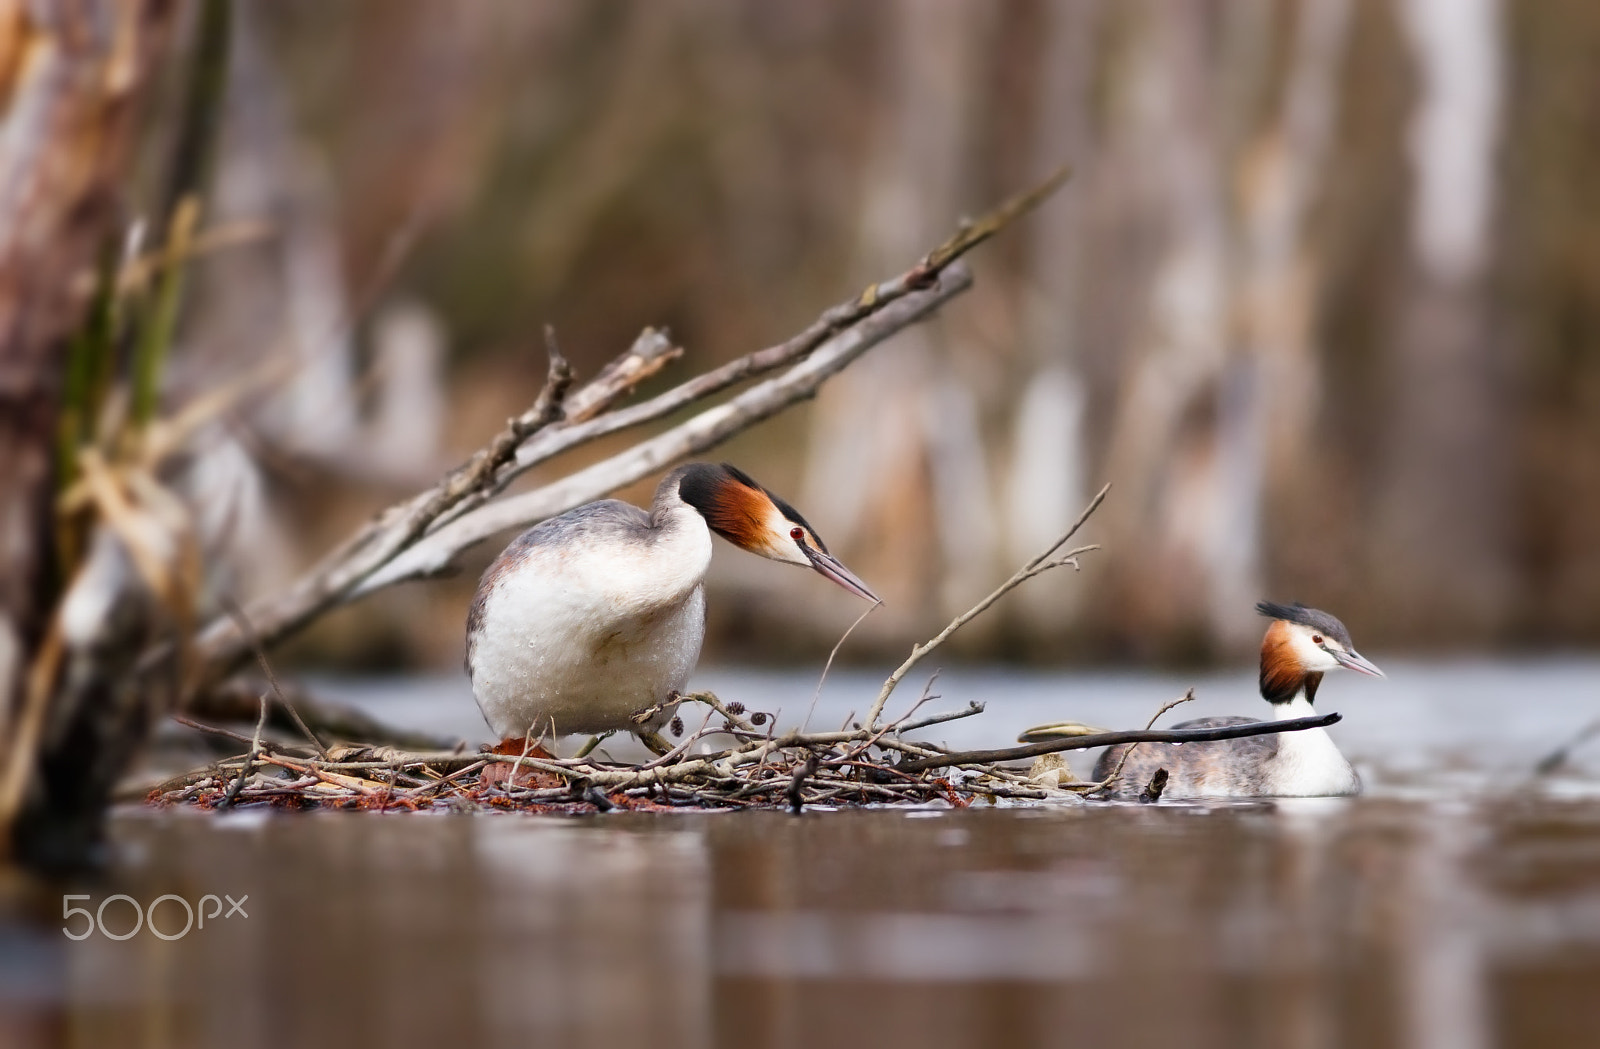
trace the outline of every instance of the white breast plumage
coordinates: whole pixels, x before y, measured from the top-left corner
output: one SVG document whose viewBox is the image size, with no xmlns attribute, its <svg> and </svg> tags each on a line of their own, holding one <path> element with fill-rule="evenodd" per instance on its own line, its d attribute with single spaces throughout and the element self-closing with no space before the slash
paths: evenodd
<svg viewBox="0 0 1600 1049">
<path fill-rule="evenodd" d="M 475 696 L 490 726 L 504 737 L 582 733 L 638 728 L 631 716 L 666 701 L 673 692 L 685 689 L 704 637 L 704 595 L 701 583 L 711 556 L 710 533 L 698 515 L 684 507 L 649 543 L 532 543 L 507 550 L 507 564 L 488 588 L 470 646 L 469 668 Z M 665 706 L 644 727 L 655 728 L 672 715 Z"/>
<path fill-rule="evenodd" d="M 1271 761 L 1265 777 L 1270 794 L 1286 796 L 1334 796 L 1360 793 L 1361 785 L 1359 776 L 1324 729 L 1315 728 L 1278 734 L 1276 753 Z M 1278 720 L 1314 716 L 1317 712 L 1302 696 L 1291 702 L 1277 705 L 1273 713 Z"/>
</svg>

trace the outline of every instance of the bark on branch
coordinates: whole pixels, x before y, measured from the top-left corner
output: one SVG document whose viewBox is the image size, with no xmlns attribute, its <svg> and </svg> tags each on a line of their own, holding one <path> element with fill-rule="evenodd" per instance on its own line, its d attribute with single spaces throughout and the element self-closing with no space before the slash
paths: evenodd
<svg viewBox="0 0 1600 1049">
<path fill-rule="evenodd" d="M 492 504 L 453 521 L 418 542 L 368 579 L 359 591 L 362 595 L 405 580 L 434 575 L 446 569 L 460 553 L 497 533 L 532 523 L 595 499 L 656 472 L 679 459 L 709 450 L 729 437 L 815 394 L 823 382 L 884 339 L 926 316 L 971 286 L 971 272 L 958 264 L 944 273 L 933 287 L 907 295 L 831 339 L 785 373 L 754 386 L 725 404 L 710 408 L 675 428 L 548 486 Z"/>
<path fill-rule="evenodd" d="M 925 317 L 970 286 L 971 276 L 958 259 L 1052 194 L 1069 176 L 1066 168 L 962 228 L 908 270 L 827 311 L 798 335 L 694 378 L 665 393 L 627 409 L 607 411 L 611 404 L 680 354 L 658 333 L 647 331 L 632 350 L 567 399 L 548 395 L 558 379 L 553 357 L 550 381 L 534 406 L 440 484 L 393 507 L 361 529 L 288 590 L 255 603 L 247 612 L 262 644 L 270 646 L 327 611 L 398 582 L 440 573 L 463 551 L 501 531 L 524 526 L 605 495 L 689 455 L 696 454 L 814 394 L 822 383 L 876 344 Z M 513 479 L 530 468 L 597 438 L 657 420 L 749 380 L 787 369 L 659 435 L 555 483 L 514 498 L 491 502 Z M 214 681 L 241 665 L 251 647 L 230 617 L 222 616 L 203 629 L 196 643 L 204 680 Z"/>
</svg>

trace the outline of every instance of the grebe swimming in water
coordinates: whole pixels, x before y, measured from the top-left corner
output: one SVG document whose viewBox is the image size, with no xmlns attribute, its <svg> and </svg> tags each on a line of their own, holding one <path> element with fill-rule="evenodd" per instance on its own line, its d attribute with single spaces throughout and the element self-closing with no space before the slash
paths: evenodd
<svg viewBox="0 0 1600 1049">
<path fill-rule="evenodd" d="M 1169 774 L 1162 796 L 1173 798 L 1354 795 L 1362 790 L 1359 776 L 1322 727 L 1229 740 L 1175 744 L 1144 743 L 1135 745 L 1113 789 L 1122 794 L 1141 792 L 1160 768 Z M 1260 655 L 1259 688 L 1276 721 L 1315 715 L 1312 705 L 1324 672 L 1344 668 L 1383 678 L 1379 668 L 1356 652 L 1346 627 L 1332 615 L 1303 606 L 1261 602 L 1256 611 L 1273 620 L 1263 639 Z M 1250 723 L 1260 720 L 1240 715 L 1194 719 L 1172 726 L 1179 729 L 1208 728 Z M 1107 748 L 1095 766 L 1096 781 L 1110 776 L 1127 745 Z M 1048 734 L 1048 728 L 1031 732 Z"/>
<path fill-rule="evenodd" d="M 536 525 L 518 536 L 484 572 L 468 614 L 466 667 L 478 705 L 492 729 L 505 739 L 628 730 L 656 750 L 664 746 L 656 731 L 675 713 L 676 701 L 698 659 L 705 628 L 704 578 L 710 562 L 712 530 L 743 549 L 771 559 L 811 568 L 851 592 L 876 603 L 874 593 L 831 554 L 799 512 L 729 464 L 692 463 L 672 471 L 659 483 L 650 512 L 618 500 L 594 501 Z"/>
</svg>

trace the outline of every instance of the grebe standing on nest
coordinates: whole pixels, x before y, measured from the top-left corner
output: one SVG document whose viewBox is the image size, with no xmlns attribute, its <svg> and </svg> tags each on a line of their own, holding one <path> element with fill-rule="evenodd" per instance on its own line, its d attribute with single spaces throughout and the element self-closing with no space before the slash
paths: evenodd
<svg viewBox="0 0 1600 1049">
<path fill-rule="evenodd" d="M 1361 791 L 1360 778 L 1323 728 L 1317 728 L 1220 741 L 1136 744 L 1112 790 L 1124 794 L 1141 792 L 1160 768 L 1169 774 L 1162 796 L 1176 798 L 1355 795 Z M 1343 668 L 1382 678 L 1379 668 L 1356 652 L 1346 627 L 1332 615 L 1303 606 L 1261 602 L 1256 611 L 1273 620 L 1264 635 L 1260 653 L 1259 688 L 1276 721 L 1315 715 L 1312 704 L 1325 672 Z M 1252 723 L 1259 720 L 1241 715 L 1193 719 L 1172 726 L 1179 729 L 1199 729 Z M 1127 745 L 1107 748 L 1095 766 L 1094 778 L 1099 781 L 1111 775 Z"/>
<path fill-rule="evenodd" d="M 674 714 L 677 699 L 698 659 L 705 630 L 704 580 L 712 553 L 711 531 L 762 557 L 811 568 L 855 595 L 878 602 L 872 591 L 832 555 L 798 511 L 728 464 L 692 463 L 672 471 L 659 483 L 650 512 L 618 500 L 591 502 L 534 526 L 517 537 L 484 572 L 468 613 L 466 667 L 479 706 L 492 729 L 505 739 L 630 730 L 658 753 L 666 748 L 657 731 Z"/>
</svg>

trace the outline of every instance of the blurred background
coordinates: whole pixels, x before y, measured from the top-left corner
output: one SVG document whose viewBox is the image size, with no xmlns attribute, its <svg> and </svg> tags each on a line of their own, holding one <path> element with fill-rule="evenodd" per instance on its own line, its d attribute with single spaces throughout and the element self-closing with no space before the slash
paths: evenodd
<svg viewBox="0 0 1600 1049">
<path fill-rule="evenodd" d="M 168 384 L 174 404 L 277 359 L 294 363 L 288 378 L 211 436 L 194 468 L 232 513 L 232 581 L 245 598 L 276 590 L 373 511 L 431 482 L 533 401 L 544 375 L 542 325 L 551 323 L 582 378 L 626 348 L 644 325 L 665 325 L 687 353 L 661 385 L 787 337 L 831 304 L 905 268 L 970 216 L 1069 161 L 1077 175 L 1052 201 L 974 256 L 978 287 L 850 369 L 816 399 L 725 447 L 726 457 L 798 505 L 830 546 L 889 602 L 854 634 L 843 660 L 894 653 L 941 626 L 1058 534 L 1104 481 L 1116 487 L 1083 538 L 1105 545 L 1082 569 L 1036 581 L 958 638 L 969 659 L 1182 664 L 1243 656 L 1259 638 L 1256 599 L 1301 600 L 1343 617 L 1363 649 L 1455 652 L 1594 647 L 1600 635 L 1600 211 L 1583 203 L 1600 177 L 1600 8 L 1583 0 L 1235 0 L 1225 3 L 909 0 L 869 4 L 812 0 L 490 3 L 280 0 L 240 4 L 209 224 L 238 235 L 199 262 Z M 829 649 L 859 607 L 814 578 L 720 547 L 714 565 L 708 660 L 812 660 Z M 459 666 L 464 608 L 492 543 L 450 581 L 402 587 L 320 622 L 293 650 L 300 663 L 362 670 Z M 534 484 L 617 450 L 603 441 L 527 480 Z"/>
<path fill-rule="evenodd" d="M 938 709 L 989 703 L 985 716 L 938 725 L 934 739 L 958 747 L 994 746 L 1047 719 L 1143 725 L 1160 702 L 1197 688 L 1177 717 L 1257 712 L 1258 599 L 1301 600 L 1339 615 L 1390 679 L 1346 679 L 1320 693 L 1369 789 L 1364 799 L 741 816 L 282 818 L 262 805 L 210 820 L 120 806 L 105 875 L 83 884 L 23 881 L 0 862 L 0 1045 L 312 1044 L 356 1031 L 522 1045 L 885 1043 L 1564 1048 L 1593 1041 L 1600 981 L 1600 5 L 1591 0 L 236 0 L 218 150 L 188 268 L 143 252 L 164 237 L 113 151 L 83 135 L 120 207 L 84 216 L 60 202 L 101 201 L 84 172 L 46 168 L 76 193 L 36 194 L 67 215 L 0 224 L 0 258 L 77 264 L 91 252 L 43 251 L 11 228 L 144 227 L 110 303 L 132 299 L 128 329 L 164 348 L 159 296 L 186 281 L 176 344 L 164 361 L 163 419 L 189 409 L 202 428 L 172 488 L 197 497 L 210 597 L 280 594 L 339 540 L 390 504 L 432 484 L 535 400 L 551 324 L 582 381 L 657 325 L 687 353 L 642 394 L 787 338 L 823 310 L 902 270 L 975 215 L 1069 161 L 1077 171 L 1059 194 L 971 258 L 978 284 L 799 406 L 718 450 L 789 500 L 887 602 L 846 644 L 824 687 L 816 669 L 862 604 L 819 578 L 717 545 L 701 686 L 774 714 L 774 724 L 849 725 L 911 643 L 928 637 L 1055 538 L 1106 481 L 1115 485 L 1081 538 L 1105 548 L 1031 583 L 956 635 Z M 313 692 L 405 726 L 477 740 L 486 731 L 460 669 L 465 610 L 480 570 L 510 536 L 475 550 L 455 577 L 386 591 L 318 621 L 281 654 Z M 89 728 L 152 708 L 134 659 L 188 607 L 115 585 L 53 698 Z M 137 182 L 183 169 L 186 45 L 227 4 L 124 4 L 108 71 L 135 66 L 167 23 Z M 248 920 L 192 936 L 60 936 L 69 901 L 250 899 Z M 114 3 L 0 6 L 0 96 L 53 45 L 113 25 Z M 0 215 L 34 216 L 29 106 L 0 107 Z M 93 771 L 82 738 L 57 732 L 40 795 L 68 812 Z M 0 571 L 0 745 L 27 571 Z M 0 336 L 49 272 L 0 273 Z M 119 361 L 110 307 L 89 310 L 77 346 Z M 542 483 L 615 452 L 638 434 L 596 443 L 521 480 Z M 0 506 L 0 558 L 28 568 L 15 502 Z M 88 110 L 115 133 L 133 75 Z M 10 359 L 0 362 L 0 424 L 23 398 Z M 0 490 L 22 490 L 0 425 Z M 135 452 L 160 434 L 148 414 L 127 428 Z M 30 35 L 32 12 L 49 10 L 57 37 Z"/>
</svg>

